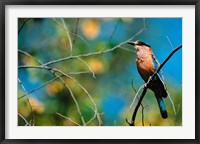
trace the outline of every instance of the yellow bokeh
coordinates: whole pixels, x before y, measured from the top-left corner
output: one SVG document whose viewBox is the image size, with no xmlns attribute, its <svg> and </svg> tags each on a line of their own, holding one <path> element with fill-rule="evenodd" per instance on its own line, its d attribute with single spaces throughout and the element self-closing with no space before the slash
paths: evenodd
<svg viewBox="0 0 200 144">
<path fill-rule="evenodd" d="M 29 101 L 31 106 L 33 110 L 34 111 L 38 113 L 43 113 L 44 111 L 44 107 L 43 103 L 34 98 L 30 98 Z"/>
<path fill-rule="evenodd" d="M 100 73 L 104 72 L 104 66 L 102 62 L 103 61 L 101 61 L 97 59 L 91 59 L 88 63 L 90 67 L 93 71 L 95 73 Z"/>
<path fill-rule="evenodd" d="M 92 19 L 87 19 L 85 20 L 84 20 L 81 26 L 81 29 L 84 35 L 89 39 L 95 39 L 98 35 L 100 31 L 100 26 L 98 22 L 96 20 Z"/>
<path fill-rule="evenodd" d="M 25 64 L 28 65 L 37 65 L 39 63 L 37 61 L 30 57 L 26 56 L 25 55 L 22 59 Z"/>
<path fill-rule="evenodd" d="M 74 82 L 70 79 L 68 78 L 64 78 L 65 83 L 70 86 L 74 86 Z"/>
<path fill-rule="evenodd" d="M 133 21 L 133 19 L 131 18 L 122 18 L 122 21 L 129 23 Z"/>
<path fill-rule="evenodd" d="M 22 101 L 24 102 L 19 102 L 21 103 L 17 104 L 21 106 L 18 106 L 18 113 L 19 113 L 25 117 L 28 117 L 30 113 L 29 107 L 27 101 Z"/>
<path fill-rule="evenodd" d="M 63 46 L 65 50 L 68 50 L 69 49 L 69 45 L 68 47 L 67 44 L 66 38 L 62 38 L 60 41 L 60 42 Z"/>
<path fill-rule="evenodd" d="M 62 83 L 58 81 L 54 81 L 54 82 L 48 85 L 46 89 L 48 94 L 48 95 L 52 96 L 56 94 L 58 92 L 62 90 L 64 86 L 63 85 Z"/>
<path fill-rule="evenodd" d="M 144 126 L 151 126 L 151 123 L 147 122 L 144 121 L 143 123 L 142 121 L 137 123 L 136 122 L 135 126 L 143 126 L 144 123 Z"/>
</svg>

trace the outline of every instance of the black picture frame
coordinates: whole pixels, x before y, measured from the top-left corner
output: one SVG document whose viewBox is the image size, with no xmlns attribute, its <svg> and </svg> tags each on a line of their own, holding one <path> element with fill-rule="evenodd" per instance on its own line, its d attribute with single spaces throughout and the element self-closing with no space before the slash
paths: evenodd
<svg viewBox="0 0 200 144">
<path fill-rule="evenodd" d="M 124 1 L 117 0 L 113 1 L 109 0 L 70 0 L 55 0 L 57 1 L 51 0 L 1 0 L 0 5 L 1 16 L 0 17 L 0 46 L 1 44 L 0 52 L 0 56 L 1 60 L 0 65 L 0 80 L 1 84 L 0 89 L 1 94 L 0 97 L 0 142 L 3 143 L 41 143 L 99 143 L 137 143 L 141 144 L 146 143 L 169 143 L 173 144 L 176 143 L 187 144 L 191 144 L 195 143 L 196 144 L 200 143 L 200 132 L 199 134 L 200 127 L 199 125 L 200 117 L 199 111 L 200 113 L 199 87 L 199 63 L 200 59 L 199 57 L 200 53 L 199 48 L 200 50 L 200 40 L 199 42 L 200 34 L 200 0 L 122 0 Z M 122 139 L 118 140 L 112 139 L 106 140 L 108 139 L 89 139 L 85 140 L 81 139 L 68 139 L 64 140 L 58 139 L 60 140 L 54 139 L 55 140 L 45 139 L 31 139 L 27 140 L 19 139 L 5 139 L 5 99 L 6 95 L 5 92 L 6 86 L 5 88 L 6 83 L 5 79 L 6 75 L 5 68 L 6 64 L 5 57 L 6 57 L 5 50 L 5 13 L 6 5 L 194 5 L 195 7 L 195 139 Z"/>
</svg>

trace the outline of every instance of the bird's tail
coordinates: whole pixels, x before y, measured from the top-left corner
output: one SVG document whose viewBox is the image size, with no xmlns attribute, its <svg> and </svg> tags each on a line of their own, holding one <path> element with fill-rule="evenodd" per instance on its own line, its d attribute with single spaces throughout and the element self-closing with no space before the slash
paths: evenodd
<svg viewBox="0 0 200 144">
<path fill-rule="evenodd" d="M 168 116 L 167 112 L 166 107 L 163 100 L 161 96 L 157 96 L 156 94 L 156 99 L 157 99 L 160 111 L 160 112 L 162 116 L 162 118 L 167 118 Z"/>
</svg>

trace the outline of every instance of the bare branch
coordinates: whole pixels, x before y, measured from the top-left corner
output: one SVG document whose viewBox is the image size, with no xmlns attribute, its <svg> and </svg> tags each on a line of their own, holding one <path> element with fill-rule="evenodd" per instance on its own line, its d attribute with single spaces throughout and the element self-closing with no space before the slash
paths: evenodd
<svg viewBox="0 0 200 144">
<path fill-rule="evenodd" d="M 63 18 L 61 18 L 62 24 L 63 22 L 63 27 L 67 30 L 66 33 L 69 41 L 70 49 L 70 55 L 72 55 L 72 49 L 73 47 L 71 38 L 68 32 L 68 31 L 67 27 Z"/>
<path fill-rule="evenodd" d="M 30 126 L 30 125 L 26 119 L 19 113 L 18 114 L 25 122 L 26 123 L 25 126 Z"/>
<path fill-rule="evenodd" d="M 119 49 L 122 49 L 126 51 L 136 53 L 136 51 L 134 50 L 132 50 L 128 48 L 123 47 L 119 47 Z"/>
<path fill-rule="evenodd" d="M 30 18 L 26 18 L 23 22 L 22 25 L 18 31 L 18 35 L 20 33 L 25 24 Z"/>
<path fill-rule="evenodd" d="M 146 20 L 147 19 L 143 18 L 143 23 L 145 31 L 147 28 L 146 24 Z"/>
<path fill-rule="evenodd" d="M 156 63 L 157 63 L 157 64 L 159 68 L 160 64 L 158 60 L 155 56 L 154 53 L 152 56 Z M 164 80 L 164 77 L 162 69 L 161 69 L 160 73 L 161 72 L 162 79 Z M 163 84 L 164 84 L 164 83 L 163 82 Z"/>
<path fill-rule="evenodd" d="M 173 110 L 176 116 L 176 112 L 173 100 L 171 98 L 170 94 L 166 88 L 165 89 L 168 95 L 168 97 L 172 105 Z M 160 77 L 159 74 L 158 76 L 163 84 L 165 88 L 165 83 L 163 81 Z"/>
<path fill-rule="evenodd" d="M 53 126 L 56 126 L 55 121 L 52 115 L 51 117 L 53 124 Z"/>
<path fill-rule="evenodd" d="M 112 39 L 117 28 L 120 21 L 120 18 L 117 22 L 111 35 L 109 38 L 108 42 L 105 44 L 102 50 L 104 50 L 108 44 L 109 44 Z"/>
<path fill-rule="evenodd" d="M 170 101 L 171 102 L 174 113 L 176 116 L 176 111 L 174 103 L 171 97 L 171 96 L 167 90 L 167 93 Z"/>
<path fill-rule="evenodd" d="M 142 124 L 144 126 L 144 107 L 143 104 L 141 103 L 141 107 L 142 107 Z M 133 79 L 132 79 L 132 88 L 136 94 L 137 93 L 136 89 L 134 88 L 134 86 L 133 86 Z M 137 96 L 138 100 L 140 99 Z M 127 119 L 127 118 L 126 118 Z M 126 120 L 127 121 L 127 120 Z"/>
<path fill-rule="evenodd" d="M 93 121 L 96 117 L 97 115 L 97 111 L 91 107 L 92 111 L 93 109 L 94 115 L 88 122 L 86 122 L 87 125 Z"/>
<path fill-rule="evenodd" d="M 34 57 L 26 52 L 22 50 L 18 49 L 18 52 L 27 56 L 38 62 L 40 64 L 42 64 L 42 62 L 38 59 Z"/>
<path fill-rule="evenodd" d="M 174 49 L 174 48 L 168 36 L 166 36 L 167 39 L 172 49 L 173 51 Z"/>
<path fill-rule="evenodd" d="M 162 68 L 165 64 L 171 57 L 172 55 L 173 57 L 173 54 L 177 51 L 182 48 L 182 45 L 179 46 L 170 53 L 169 55 L 159 67 L 156 71 L 152 76 L 152 79 L 154 75 L 155 76 Z"/>
<path fill-rule="evenodd" d="M 91 71 L 82 71 L 78 72 L 72 72 L 66 73 L 69 75 L 75 75 L 84 74 L 91 73 Z"/>
<path fill-rule="evenodd" d="M 75 33 L 75 36 L 73 40 L 73 45 L 75 43 L 76 39 L 77 32 L 78 30 L 79 18 L 77 18 L 75 30 L 74 35 Z"/>
<path fill-rule="evenodd" d="M 83 116 L 78 103 L 71 89 L 65 82 L 63 79 L 60 79 L 61 81 L 64 85 L 69 91 L 73 100 L 74 100 L 75 104 L 77 108 L 77 110 L 81 118 L 83 124 L 85 127 L 86 124 Z"/>
<path fill-rule="evenodd" d="M 28 92 L 28 95 L 40 89 L 49 84 L 58 79 L 62 77 L 64 75 L 59 75 L 61 76 L 54 77 L 54 78 L 50 80 L 38 87 Z M 74 72 L 66 73 L 69 75 L 76 75 L 81 74 L 90 73 L 90 71 L 85 71 L 81 72 Z M 21 95 L 23 96 L 18 97 L 18 100 L 24 97 L 25 97 L 25 95 Z"/>
<path fill-rule="evenodd" d="M 42 85 L 26 93 L 28 94 L 28 95 L 38 90 L 47 85 L 51 83 L 60 77 L 64 76 L 62 75 L 60 76 L 55 77 Z M 26 94 L 19 97 L 18 96 L 18 100 L 26 96 L 26 95 Z"/>
<path fill-rule="evenodd" d="M 70 34 L 75 36 L 81 39 L 84 43 L 88 45 L 88 43 L 84 38 L 77 34 L 71 32 L 67 30 L 69 29 L 65 29 L 57 20 L 53 18 L 52 21 L 53 19 L 55 23 L 56 22 L 59 27 L 66 31 Z"/>
<path fill-rule="evenodd" d="M 134 87 L 133 82 L 133 78 L 131 82 L 132 86 L 133 91 L 134 89 L 134 91 L 136 95 L 137 91 Z"/>
<path fill-rule="evenodd" d="M 92 73 L 94 79 L 95 77 L 96 79 L 95 74 L 94 72 L 89 65 L 82 59 L 80 58 L 76 58 L 85 64 L 88 68 L 91 73 Z"/>
<path fill-rule="evenodd" d="M 142 112 L 142 124 L 144 127 L 144 107 L 141 102 Z"/>
<path fill-rule="evenodd" d="M 80 124 L 69 118 L 60 114 L 61 113 L 56 112 L 55 114 L 61 116 L 61 117 L 66 119 L 75 124 L 79 126 L 82 126 Z"/>
<path fill-rule="evenodd" d="M 105 50 L 101 51 L 88 53 L 80 55 L 72 56 L 67 57 L 51 61 L 44 64 L 43 65 L 43 66 L 47 66 L 53 64 L 58 63 L 62 61 L 65 61 L 71 59 L 75 59 L 79 58 L 84 57 L 92 56 L 105 53 L 113 51 L 118 48 L 130 41 L 140 34 L 145 30 L 143 29 L 141 29 L 141 30 L 136 33 L 136 34 L 125 41 L 124 41 L 110 49 Z"/>
<path fill-rule="evenodd" d="M 30 101 L 28 97 L 28 94 L 24 86 L 19 78 L 18 77 L 18 81 L 22 88 L 24 92 L 29 106 L 31 111 L 32 117 L 31 121 L 31 125 L 35 126 L 34 125 L 35 116 L 30 102 Z"/>
<path fill-rule="evenodd" d="M 143 84 L 138 90 L 135 95 L 129 108 L 126 115 L 127 118 L 129 111 L 130 113 L 130 110 L 135 102 L 136 98 L 138 98 L 138 95 L 141 90 L 141 89 L 145 87 L 145 84 Z"/>
<path fill-rule="evenodd" d="M 84 38 L 77 34 L 71 33 L 73 32 L 67 32 L 71 35 L 73 35 L 79 38 L 87 45 L 88 45 L 88 43 Z"/>
</svg>

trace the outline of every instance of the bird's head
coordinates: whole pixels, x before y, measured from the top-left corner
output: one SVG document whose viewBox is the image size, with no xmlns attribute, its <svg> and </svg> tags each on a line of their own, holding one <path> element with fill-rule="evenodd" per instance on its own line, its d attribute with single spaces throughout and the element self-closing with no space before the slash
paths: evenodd
<svg viewBox="0 0 200 144">
<path fill-rule="evenodd" d="M 143 42 L 138 40 L 134 41 L 136 42 L 132 42 L 130 41 L 127 43 L 135 47 L 136 50 L 138 51 L 142 49 L 150 50 L 151 48 L 152 47 Z"/>
</svg>

